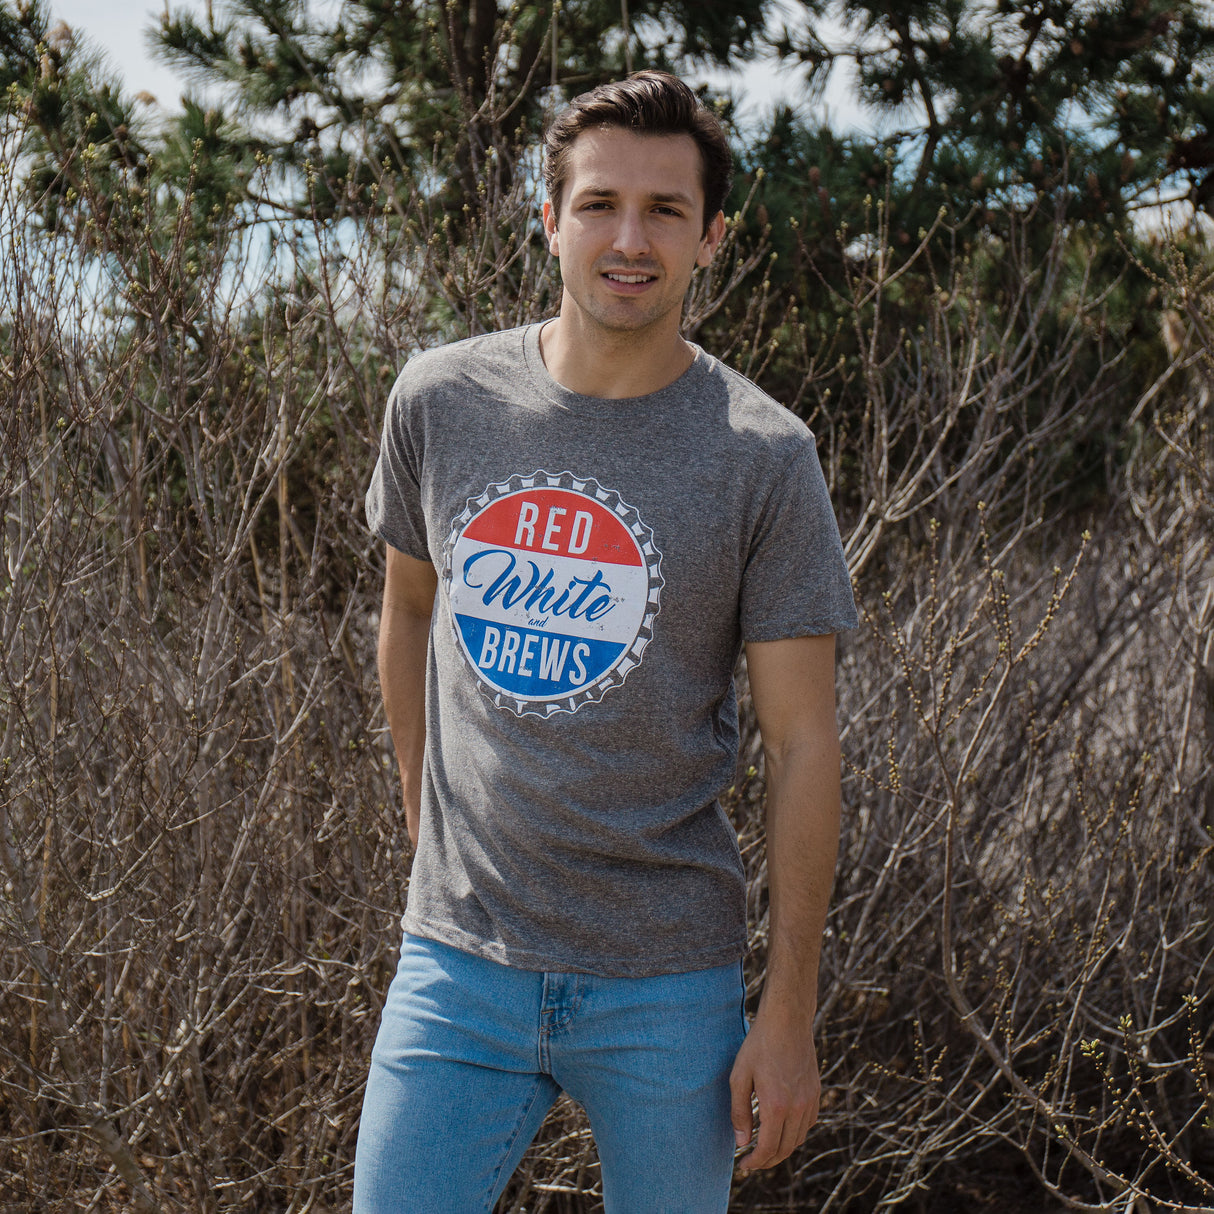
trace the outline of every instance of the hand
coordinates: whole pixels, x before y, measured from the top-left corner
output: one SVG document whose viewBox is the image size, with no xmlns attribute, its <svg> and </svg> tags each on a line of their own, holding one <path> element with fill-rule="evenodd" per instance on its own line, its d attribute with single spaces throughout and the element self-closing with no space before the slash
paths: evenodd
<svg viewBox="0 0 1214 1214">
<path fill-rule="evenodd" d="M 737 1163 L 742 1172 L 771 1167 L 787 1158 L 804 1141 L 819 1115 L 820 1077 L 812 1033 L 812 1017 L 808 1022 L 802 1017 L 790 1019 L 771 1014 L 765 1016 L 762 1004 L 731 1071 L 731 1119 L 739 1148 L 753 1141 L 752 1094 L 757 1098 L 759 1129 L 752 1149 Z"/>
</svg>

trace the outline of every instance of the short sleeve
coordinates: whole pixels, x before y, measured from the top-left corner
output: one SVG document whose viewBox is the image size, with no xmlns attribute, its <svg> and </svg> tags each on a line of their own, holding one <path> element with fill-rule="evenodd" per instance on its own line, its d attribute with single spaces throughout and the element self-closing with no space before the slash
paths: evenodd
<svg viewBox="0 0 1214 1214">
<path fill-rule="evenodd" d="M 422 499 L 419 444 L 410 432 L 406 374 L 402 373 L 390 394 L 384 422 L 379 455 L 365 499 L 365 508 L 368 524 L 372 532 L 391 546 L 416 559 L 431 560 Z"/>
<path fill-rule="evenodd" d="M 778 478 L 759 514 L 744 571 L 739 609 L 740 628 L 743 641 L 758 642 L 829 633 L 855 628 L 858 620 L 839 531 L 811 435 L 805 447 Z"/>
</svg>

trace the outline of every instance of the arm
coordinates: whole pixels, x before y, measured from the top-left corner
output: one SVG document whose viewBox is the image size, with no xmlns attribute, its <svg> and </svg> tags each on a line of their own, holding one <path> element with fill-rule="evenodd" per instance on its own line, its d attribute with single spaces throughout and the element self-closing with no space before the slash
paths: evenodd
<svg viewBox="0 0 1214 1214">
<path fill-rule="evenodd" d="M 386 574 L 378 643 L 378 669 L 386 715 L 400 771 L 408 833 L 415 848 L 418 841 L 422 760 L 425 736 L 425 676 L 428 638 L 437 578 L 433 564 L 409 557 L 388 545 L 386 552 Z"/>
<path fill-rule="evenodd" d="M 834 635 L 823 635 L 747 645 L 747 657 L 751 691 L 764 749 L 767 788 L 766 839 L 770 897 L 770 925 L 766 983 L 751 1030 L 740 1050 L 731 1075 L 731 1115 L 739 1147 L 752 1138 L 752 1092 L 758 1101 L 759 1129 L 753 1148 L 739 1163 L 743 1171 L 772 1166 L 791 1155 L 817 1119 L 820 1085 L 813 1035 L 821 941 L 833 878 L 838 842 L 840 807 L 840 756 L 834 695 Z"/>
</svg>

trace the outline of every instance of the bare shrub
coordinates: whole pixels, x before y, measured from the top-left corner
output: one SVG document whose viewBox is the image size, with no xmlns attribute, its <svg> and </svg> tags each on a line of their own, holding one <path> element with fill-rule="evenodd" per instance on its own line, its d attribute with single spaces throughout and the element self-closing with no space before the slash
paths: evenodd
<svg viewBox="0 0 1214 1214">
<path fill-rule="evenodd" d="M 419 188 L 382 179 L 382 207 L 312 220 L 196 216 L 190 202 L 111 206 L 88 190 L 79 226 L 40 233 L 11 156 L 0 189 L 3 558 L 0 586 L 0 1202 L 12 1209 L 327 1210 L 347 1207 L 359 1100 L 382 997 L 392 972 L 410 857 L 373 674 L 380 555 L 360 512 L 386 392 L 399 365 L 417 347 L 542 316 L 556 298 L 527 174 L 485 174 L 481 205 L 456 223 Z M 739 1183 L 737 1209 L 930 1209 L 947 1194 L 1009 1210 L 1004 1180 L 1078 1210 L 1211 1209 L 1210 1179 L 1212 685 L 1208 290 L 1197 268 L 1175 259 L 1160 281 L 1175 297 L 1175 364 L 1159 382 L 1128 396 L 1124 352 L 1104 322 L 1107 300 L 1073 270 L 1079 235 L 1061 226 L 1043 261 L 1014 241 L 1000 249 L 1006 293 L 987 297 L 987 267 L 934 231 L 900 264 L 885 258 L 886 218 L 874 208 L 872 249 L 847 254 L 831 303 L 846 323 L 838 348 L 813 346 L 789 305 L 756 281 L 762 250 L 735 248 L 692 299 L 696 325 L 747 291 L 727 354 L 759 376 L 778 354 L 801 378 L 796 404 L 817 430 L 863 604 L 864 628 L 840 645 L 847 821 L 824 963 L 820 1030 L 826 1087 L 821 1125 L 787 1167 Z M 512 1212 L 597 1209 L 598 1169 L 582 1114 L 562 1101 L 501 1202 Z M 1125 473 L 1081 519 L 1067 493 L 1077 449 L 1120 399 L 1142 436 Z M 752 990 L 762 981 L 766 918 L 761 768 L 752 731 L 731 803 L 748 863 L 753 917 Z"/>
<path fill-rule="evenodd" d="M 390 927 L 408 875 L 407 845 L 382 749 L 369 731 L 376 695 L 367 604 L 374 600 L 373 548 L 359 519 L 381 381 L 371 350 L 359 351 L 326 292 L 302 294 L 291 256 L 325 281 L 325 251 L 294 235 L 269 263 L 235 223 L 216 232 L 221 243 L 201 251 L 187 202 L 166 234 L 93 207 L 88 241 L 31 231 L 22 193 L 10 178 L 3 193 L 5 366 L 3 670 L 4 780 L 0 811 L 3 868 L 4 1196 L 19 1208 L 250 1209 L 330 1200 L 348 1169 L 366 1054 L 393 959 Z"/>
<path fill-rule="evenodd" d="M 826 1096 L 812 1145 L 782 1179 L 760 1178 L 742 1187 L 740 1209 L 934 1209 L 945 1196 L 1003 1211 L 1041 1190 L 1070 1209 L 1214 1209 L 1210 1144 L 1211 970 L 1214 965 L 1209 805 L 1213 733 L 1200 712 L 1209 690 L 1211 553 L 1208 397 L 1183 380 L 1183 362 L 1124 409 L 1159 418 L 1108 501 L 1083 524 L 1066 498 L 1069 453 L 1125 393 L 1119 350 L 1103 324 L 1105 300 L 1063 274 L 1070 243 L 1061 225 L 1045 262 L 1012 261 L 1014 291 L 999 309 L 990 306 L 973 260 L 953 259 L 914 328 L 882 318 L 881 305 L 912 266 L 869 256 L 853 264 L 846 307 L 856 321 L 865 411 L 841 436 L 829 410 L 832 351 L 816 351 L 805 380 L 838 487 L 857 485 L 845 538 L 860 583 L 864 628 L 843 643 L 839 675 L 848 817 L 822 973 L 821 1030 Z M 1204 368 L 1204 296 L 1190 287 L 1189 365 Z M 744 838 L 758 841 L 762 780 L 745 789 L 738 810 Z M 756 845 L 751 880 L 762 957 L 765 876 Z M 1071 320 L 1053 343 L 1041 342 L 1042 318 L 1063 303 Z"/>
</svg>

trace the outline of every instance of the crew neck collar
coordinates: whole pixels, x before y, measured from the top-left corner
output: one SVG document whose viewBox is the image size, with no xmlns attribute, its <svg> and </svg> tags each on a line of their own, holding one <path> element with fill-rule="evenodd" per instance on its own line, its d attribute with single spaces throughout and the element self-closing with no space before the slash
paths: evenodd
<svg viewBox="0 0 1214 1214">
<path fill-rule="evenodd" d="M 572 391 L 558 382 L 547 369 L 540 348 L 540 331 L 548 321 L 540 321 L 527 326 L 524 332 L 524 361 L 529 377 L 542 395 L 566 411 L 591 416 L 616 417 L 639 415 L 661 409 L 674 400 L 684 398 L 708 372 L 711 359 L 696 343 L 688 342 L 694 356 L 688 368 L 677 378 L 658 390 L 640 396 L 612 398 L 590 396 Z"/>
</svg>

